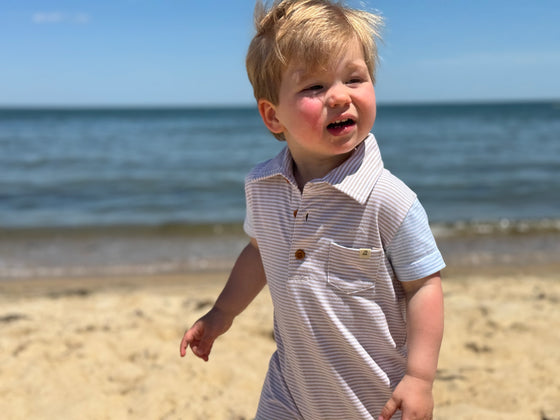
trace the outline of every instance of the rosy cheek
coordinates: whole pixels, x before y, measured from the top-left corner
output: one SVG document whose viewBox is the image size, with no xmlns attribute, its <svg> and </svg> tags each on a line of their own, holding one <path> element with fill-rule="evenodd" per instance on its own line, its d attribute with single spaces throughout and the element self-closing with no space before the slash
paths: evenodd
<svg viewBox="0 0 560 420">
<path fill-rule="evenodd" d="M 297 104 L 300 116 L 303 121 L 309 126 L 317 127 L 318 126 L 322 126 L 322 116 L 323 106 L 322 102 L 318 99 L 312 98 L 302 98 Z"/>
</svg>

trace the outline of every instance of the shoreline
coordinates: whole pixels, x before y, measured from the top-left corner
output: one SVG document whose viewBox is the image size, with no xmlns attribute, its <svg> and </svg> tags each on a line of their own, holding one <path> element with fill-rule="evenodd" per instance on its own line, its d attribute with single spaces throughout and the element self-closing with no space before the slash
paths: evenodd
<svg viewBox="0 0 560 420">
<path fill-rule="evenodd" d="M 229 271 L 248 239 L 239 229 L 232 226 L 231 230 L 216 229 L 212 231 L 191 233 L 171 230 L 123 231 L 106 229 L 81 231 L 52 229 L 47 231 L 4 234 L 0 236 L 0 282 L 30 279 L 106 277 L 138 277 L 156 275 L 168 276 L 194 272 L 201 273 Z M 470 233 L 458 235 L 436 234 L 436 240 L 447 264 L 447 272 L 459 274 L 469 274 L 482 271 L 492 273 L 506 272 L 514 274 L 521 271 L 527 273 L 549 271 L 560 268 L 560 232 L 546 231 L 524 233 L 498 232 L 479 234 Z"/>
</svg>

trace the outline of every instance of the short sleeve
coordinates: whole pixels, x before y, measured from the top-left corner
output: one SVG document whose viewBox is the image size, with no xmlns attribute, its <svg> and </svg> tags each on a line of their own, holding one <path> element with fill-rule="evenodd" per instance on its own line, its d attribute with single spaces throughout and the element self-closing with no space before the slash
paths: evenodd
<svg viewBox="0 0 560 420">
<path fill-rule="evenodd" d="M 403 282 L 417 280 L 428 276 L 444 268 L 445 263 L 436 243 L 430 228 L 427 215 L 423 207 L 417 198 L 408 212 L 406 217 L 393 238 L 386 251 L 388 257 L 399 280 Z"/>
</svg>

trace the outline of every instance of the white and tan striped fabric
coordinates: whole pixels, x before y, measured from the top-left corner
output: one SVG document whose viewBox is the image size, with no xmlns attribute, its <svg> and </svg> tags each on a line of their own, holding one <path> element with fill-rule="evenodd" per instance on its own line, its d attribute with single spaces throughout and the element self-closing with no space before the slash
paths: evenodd
<svg viewBox="0 0 560 420">
<path fill-rule="evenodd" d="M 258 242 L 274 306 L 274 325 L 277 350 L 272 357 L 259 404 L 257 419 L 277 420 L 296 419 L 376 419 L 406 370 L 406 317 L 405 295 L 387 252 L 407 263 L 399 263 L 405 276 L 421 278 L 437 271 L 445 266 L 428 228 L 431 244 L 411 258 L 398 247 L 392 247 L 392 242 L 416 200 L 415 194 L 384 168 L 375 138 L 371 134 L 354 152 L 350 158 L 324 178 L 307 183 L 300 193 L 293 176 L 291 155 L 286 148 L 275 158 L 256 167 L 246 178 L 247 216 L 245 222 L 245 231 Z M 409 222 L 407 232 L 421 232 L 426 235 L 427 220 L 419 220 L 426 226 L 418 228 Z M 411 238 L 406 232 L 398 235 L 408 243 Z"/>
</svg>

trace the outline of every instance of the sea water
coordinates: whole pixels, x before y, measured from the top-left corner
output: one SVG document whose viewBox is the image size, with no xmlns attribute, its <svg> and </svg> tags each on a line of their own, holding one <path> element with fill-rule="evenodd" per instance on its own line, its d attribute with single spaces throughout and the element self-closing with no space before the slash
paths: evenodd
<svg viewBox="0 0 560 420">
<path fill-rule="evenodd" d="M 285 144 L 274 139 L 263 126 L 255 107 L 232 108 L 190 108 L 0 109 L 0 276 L 38 266 L 58 266 L 61 260 L 81 261 L 78 266 L 125 262 L 123 270 L 139 264 L 131 252 L 105 252 L 107 237 L 132 238 L 136 235 L 158 242 L 133 252 L 139 259 L 172 260 L 176 264 L 200 260 L 211 252 L 221 255 L 240 248 L 237 239 L 229 243 L 224 232 L 240 238 L 245 209 L 243 186 L 244 177 L 254 165 L 277 154 Z M 451 236 L 468 232 L 560 232 L 560 102 L 524 103 L 379 105 L 374 130 L 386 167 L 415 190 L 428 213 L 434 232 Z M 173 241 L 185 239 L 182 252 L 173 251 Z M 201 248 L 200 240 L 223 238 Z M 87 245 L 87 238 L 97 237 L 98 245 Z M 57 237 L 63 249 L 56 252 Z M 32 243 L 41 243 L 33 254 Z"/>
</svg>

